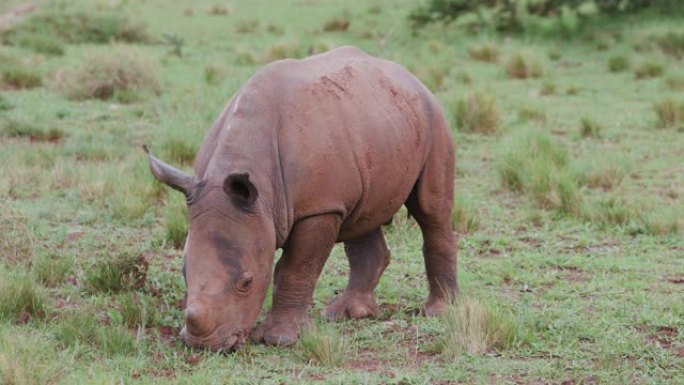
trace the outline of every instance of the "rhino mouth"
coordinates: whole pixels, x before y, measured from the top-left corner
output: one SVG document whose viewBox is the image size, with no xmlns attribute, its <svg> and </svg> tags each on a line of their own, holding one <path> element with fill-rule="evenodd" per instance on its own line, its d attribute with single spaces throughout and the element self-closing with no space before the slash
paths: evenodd
<svg viewBox="0 0 684 385">
<path fill-rule="evenodd" d="M 242 329 L 233 330 L 229 333 L 230 328 L 226 325 L 221 325 L 207 336 L 197 336 L 193 335 L 187 331 L 187 327 L 184 326 L 180 334 L 180 338 L 185 345 L 194 349 L 204 349 L 216 352 L 230 353 L 235 351 L 246 342 L 247 337 L 247 333 Z"/>
</svg>

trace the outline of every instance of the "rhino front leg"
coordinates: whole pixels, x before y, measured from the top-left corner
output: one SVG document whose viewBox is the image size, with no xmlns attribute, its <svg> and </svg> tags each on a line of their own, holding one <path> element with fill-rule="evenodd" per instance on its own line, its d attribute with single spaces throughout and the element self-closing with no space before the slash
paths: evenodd
<svg viewBox="0 0 684 385">
<path fill-rule="evenodd" d="M 326 317 L 330 320 L 338 320 L 344 318 L 353 318 L 358 319 L 377 315 L 378 309 L 373 292 L 390 260 L 390 253 L 380 228 L 359 239 L 345 242 L 345 250 L 350 266 L 350 272 L 349 281 L 345 292 L 333 299 L 326 308 Z"/>
<path fill-rule="evenodd" d="M 264 321 L 253 332 L 252 338 L 270 345 L 291 345 L 298 339 L 300 329 L 308 322 L 308 309 L 311 303 L 314 289 L 319 276 L 335 242 L 338 236 L 341 221 L 338 215 L 321 215 L 304 219 L 296 224 L 291 232 L 283 253 L 275 268 L 272 306 Z"/>
</svg>

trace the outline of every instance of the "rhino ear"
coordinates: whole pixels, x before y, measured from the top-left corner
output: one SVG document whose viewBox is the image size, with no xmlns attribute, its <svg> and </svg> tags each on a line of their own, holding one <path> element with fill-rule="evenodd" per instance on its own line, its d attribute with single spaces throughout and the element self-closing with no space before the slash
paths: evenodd
<svg viewBox="0 0 684 385">
<path fill-rule="evenodd" d="M 148 155 L 151 172 L 157 180 L 167 185 L 189 197 L 195 182 L 195 177 L 188 175 L 160 160 L 151 154 L 147 146 L 143 144 L 143 148 Z"/>
<path fill-rule="evenodd" d="M 258 192 L 254 184 L 250 181 L 248 173 L 231 173 L 224 181 L 223 188 L 227 195 L 228 195 L 234 199 L 240 204 L 244 206 L 251 206 L 256 200 L 258 196 Z"/>
</svg>

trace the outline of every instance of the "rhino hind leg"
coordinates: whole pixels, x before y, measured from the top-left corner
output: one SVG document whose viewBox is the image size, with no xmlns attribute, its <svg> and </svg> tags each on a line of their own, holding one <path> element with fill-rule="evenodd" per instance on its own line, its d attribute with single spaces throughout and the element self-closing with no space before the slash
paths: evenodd
<svg viewBox="0 0 684 385">
<path fill-rule="evenodd" d="M 262 323 L 254 329 L 251 336 L 253 340 L 271 345 L 291 345 L 298 339 L 301 328 L 308 324 L 308 309 L 311 303 L 314 289 L 319 276 L 338 236 L 341 222 L 339 215 L 320 215 L 303 219 L 294 226 L 287 241 L 282 256 L 276 264 L 274 278 L 272 307 Z"/>
<path fill-rule="evenodd" d="M 453 150 L 449 147 L 444 146 L 434 149 L 429 155 L 421 175 L 407 201 L 406 206 L 410 214 L 418 221 L 423 237 L 423 254 L 429 286 L 429 295 L 423 310 L 424 314 L 428 316 L 441 315 L 445 308 L 458 293 L 457 274 L 456 238 L 452 230 L 451 213 L 453 202 L 454 169 Z"/>
<path fill-rule="evenodd" d="M 373 292 L 390 260 L 390 253 L 385 241 L 382 230 L 379 228 L 356 240 L 345 242 L 345 252 L 349 261 L 350 267 L 349 281 L 346 290 L 341 294 L 332 299 L 326 308 L 325 315 L 327 319 L 333 321 L 346 318 L 359 319 L 377 315 L 378 309 Z"/>
</svg>

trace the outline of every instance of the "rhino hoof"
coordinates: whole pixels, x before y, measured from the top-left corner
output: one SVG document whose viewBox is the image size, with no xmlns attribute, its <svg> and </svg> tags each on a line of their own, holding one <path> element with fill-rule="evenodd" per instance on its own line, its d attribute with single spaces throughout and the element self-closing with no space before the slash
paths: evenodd
<svg viewBox="0 0 684 385">
<path fill-rule="evenodd" d="M 330 321 L 337 321 L 345 318 L 354 319 L 359 319 L 377 316 L 378 308 L 374 298 L 372 294 L 362 295 L 345 293 L 334 298 L 326 308 L 325 316 Z"/>
</svg>

